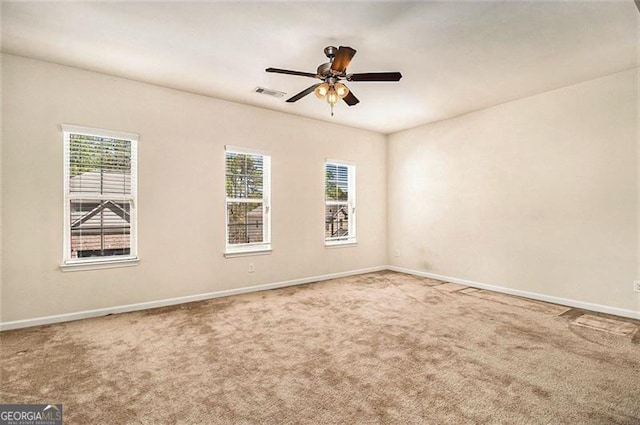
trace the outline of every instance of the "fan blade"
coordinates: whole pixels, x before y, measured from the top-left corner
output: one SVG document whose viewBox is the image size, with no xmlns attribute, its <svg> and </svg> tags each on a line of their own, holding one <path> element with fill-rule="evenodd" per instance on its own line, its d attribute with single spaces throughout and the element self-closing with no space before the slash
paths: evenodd
<svg viewBox="0 0 640 425">
<path fill-rule="evenodd" d="M 391 82 L 398 81 L 402 78 L 402 74 L 399 72 L 378 72 L 374 73 L 360 73 L 348 75 L 347 78 L 348 81 L 356 81 L 379 82 Z"/>
<path fill-rule="evenodd" d="M 275 68 L 268 68 L 264 71 L 271 73 L 277 73 L 290 75 L 303 76 L 312 78 L 316 78 L 318 77 L 316 74 L 304 72 L 288 70 Z"/>
<path fill-rule="evenodd" d="M 342 100 L 350 106 L 353 106 L 359 103 L 360 102 L 359 100 L 350 90 L 347 95 Z"/>
<path fill-rule="evenodd" d="M 320 83 L 313 85 L 304 90 L 290 98 L 286 100 L 286 102 L 291 103 L 295 102 L 300 99 L 313 92 L 321 83 Z"/>
<path fill-rule="evenodd" d="M 346 69 L 353 57 L 356 53 L 356 51 L 350 47 L 340 46 L 333 61 L 331 66 L 331 70 L 338 73 L 343 73 Z"/>
</svg>

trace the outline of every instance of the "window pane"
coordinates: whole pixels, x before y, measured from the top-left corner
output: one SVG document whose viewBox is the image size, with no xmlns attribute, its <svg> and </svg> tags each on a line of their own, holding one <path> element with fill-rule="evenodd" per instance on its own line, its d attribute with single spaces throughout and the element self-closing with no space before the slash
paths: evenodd
<svg viewBox="0 0 640 425">
<path fill-rule="evenodd" d="M 348 166 L 333 164 L 326 164 L 325 181 L 325 192 L 326 200 L 348 201 Z"/>
<path fill-rule="evenodd" d="M 129 201 L 118 201 L 110 200 L 106 201 L 94 200 L 71 200 L 70 205 L 70 227 L 71 231 L 70 258 L 101 257 L 124 255 L 129 255 L 131 247 L 131 206 Z"/>
<path fill-rule="evenodd" d="M 247 198 L 247 184 L 246 177 L 241 175 L 230 175 L 228 174 L 226 178 L 227 190 L 227 196 L 231 198 Z"/>
<path fill-rule="evenodd" d="M 226 152 L 226 187 L 227 197 L 233 198 L 256 199 L 261 199 L 263 195 L 263 157 L 260 155 L 238 154 L 240 153 Z"/>
<path fill-rule="evenodd" d="M 263 181 L 262 170 L 260 170 L 260 174 L 251 176 L 251 175 L 247 176 L 247 197 L 253 199 L 261 199 L 263 196 Z"/>
<path fill-rule="evenodd" d="M 349 211 L 348 204 L 327 205 L 325 207 L 325 237 L 330 238 L 349 237 L 349 222 L 348 218 Z"/>
<path fill-rule="evenodd" d="M 228 244 L 235 244 L 258 243 L 264 241 L 263 236 L 264 219 L 263 214 L 263 204 L 254 202 L 249 203 L 239 202 L 227 202 L 227 208 L 228 230 Z"/>
<path fill-rule="evenodd" d="M 70 134 L 69 157 L 69 193 L 104 194 L 131 194 L 131 141 L 116 139 L 74 134 Z"/>
</svg>

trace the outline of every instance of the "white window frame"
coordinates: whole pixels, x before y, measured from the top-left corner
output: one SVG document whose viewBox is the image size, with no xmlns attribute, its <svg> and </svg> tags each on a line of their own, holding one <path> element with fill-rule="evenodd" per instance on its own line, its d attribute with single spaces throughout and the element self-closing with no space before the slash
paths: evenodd
<svg viewBox="0 0 640 425">
<path fill-rule="evenodd" d="M 62 271 L 87 270 L 138 265 L 139 260 L 137 254 L 138 250 L 137 223 L 137 146 L 139 139 L 139 134 L 72 125 L 62 124 L 61 129 L 64 136 L 64 149 L 63 196 L 64 202 L 63 225 L 64 232 L 63 239 L 63 261 L 60 267 Z M 69 186 L 70 150 L 70 138 L 71 134 L 126 140 L 131 142 L 131 193 L 127 195 L 118 195 L 118 200 L 127 200 L 131 202 L 130 219 L 130 254 L 104 257 L 71 258 L 71 231 L 69 218 L 70 214 L 70 201 L 76 199 L 96 200 L 113 199 L 113 196 L 103 195 L 93 195 L 71 194 Z"/>
<path fill-rule="evenodd" d="M 230 257 L 250 255 L 268 254 L 272 252 L 271 237 L 271 156 L 269 152 L 237 146 L 225 145 L 224 165 L 225 175 L 225 185 L 226 183 L 226 155 L 228 152 L 232 153 L 254 155 L 259 155 L 263 157 L 263 195 L 262 199 L 256 198 L 249 199 L 241 198 L 231 198 L 227 197 L 226 186 L 224 191 L 225 199 L 225 257 Z M 229 244 L 229 231 L 228 202 L 233 202 L 262 203 L 263 207 L 263 242 L 236 244 Z"/>
<path fill-rule="evenodd" d="M 323 190 L 324 202 L 323 206 L 326 215 L 326 207 L 330 205 L 337 205 L 344 204 L 344 201 L 330 201 L 326 199 L 326 169 L 327 165 L 346 166 L 348 170 L 348 198 L 347 202 L 350 213 L 348 219 L 349 234 L 345 237 L 337 237 L 329 238 L 325 236 L 325 246 L 329 247 L 336 246 L 353 245 L 357 244 L 356 231 L 356 222 L 356 165 L 354 162 L 342 160 L 326 159 L 323 171 Z M 323 213 L 323 229 L 326 233 L 326 217 Z"/>
</svg>

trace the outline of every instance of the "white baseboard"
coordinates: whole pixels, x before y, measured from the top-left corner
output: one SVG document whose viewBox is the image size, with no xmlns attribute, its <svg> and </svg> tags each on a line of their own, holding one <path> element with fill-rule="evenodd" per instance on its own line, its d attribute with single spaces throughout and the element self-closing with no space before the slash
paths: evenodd
<svg viewBox="0 0 640 425">
<path fill-rule="evenodd" d="M 43 317 L 5 322 L 0 322 L 0 331 L 52 324 L 120 313 L 137 311 L 235 295 L 253 292 L 280 288 L 384 270 L 389 270 L 460 284 L 468 286 L 562 305 L 640 320 L 640 312 L 541 294 L 488 284 L 447 276 L 389 265 L 329 274 L 240 288 L 212 292 L 188 296 L 110 307 Z"/>
<path fill-rule="evenodd" d="M 631 310 L 623 309 L 597 304 L 547 295 L 483 283 L 447 276 L 389 265 L 386 269 L 394 271 L 460 284 L 471 287 L 493 291 L 557 304 L 614 315 L 624 317 L 640 320 L 640 312 Z"/>
<path fill-rule="evenodd" d="M 143 310 L 217 298 L 240 294 L 273 289 L 332 279 L 361 274 L 385 270 L 388 266 L 378 266 L 369 268 L 329 274 L 272 283 L 206 293 L 188 296 L 117 306 L 57 315 L 20 320 L 5 322 L 0 322 L 0 331 L 65 322 L 120 313 Z"/>
</svg>

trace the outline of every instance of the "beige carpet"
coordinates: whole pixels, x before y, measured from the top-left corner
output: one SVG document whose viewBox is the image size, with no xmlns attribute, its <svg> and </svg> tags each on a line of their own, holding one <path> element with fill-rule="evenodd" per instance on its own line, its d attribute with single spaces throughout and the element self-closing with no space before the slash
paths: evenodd
<svg viewBox="0 0 640 425">
<path fill-rule="evenodd" d="M 0 403 L 64 403 L 65 424 L 559 424 L 640 424 L 640 339 L 636 322 L 450 285 L 438 289 L 439 282 L 391 272 L 384 272 L 167 308 L 0 333 L 1 386 Z"/>
</svg>

